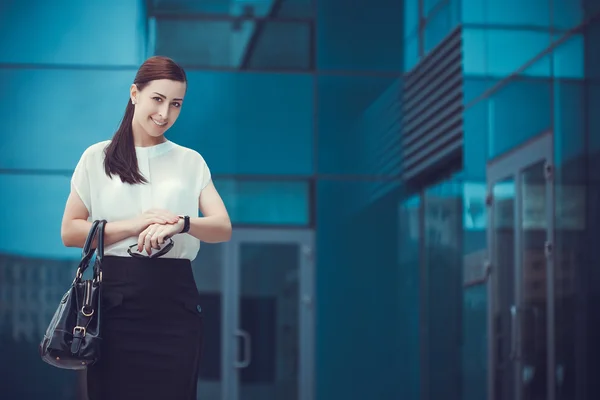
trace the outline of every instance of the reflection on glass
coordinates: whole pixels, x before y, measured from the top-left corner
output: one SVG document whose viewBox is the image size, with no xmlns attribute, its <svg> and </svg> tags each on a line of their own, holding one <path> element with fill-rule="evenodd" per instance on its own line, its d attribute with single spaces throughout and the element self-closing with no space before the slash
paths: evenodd
<svg viewBox="0 0 600 400">
<path fill-rule="evenodd" d="M 521 301 L 516 311 L 519 322 L 517 349 L 517 357 L 520 362 L 519 385 L 522 392 L 521 400 L 532 400 L 545 399 L 547 391 L 547 369 L 546 365 L 547 351 L 546 317 L 547 297 L 547 283 L 545 245 L 547 238 L 547 229 L 546 210 L 547 198 L 546 193 L 545 160 L 530 166 L 522 172 L 521 199 L 521 227 L 522 242 Z"/>
<path fill-rule="evenodd" d="M 532 138 L 545 132 L 551 127 L 553 100 L 552 80 L 540 76 L 547 77 L 550 69 L 551 55 L 546 55 L 513 78 L 491 95 L 488 104 L 489 120 L 488 155 L 491 159 L 510 150 Z"/>
<path fill-rule="evenodd" d="M 155 53 L 171 57 L 184 65 L 212 67 L 263 69 L 283 69 L 304 70 L 310 67 L 310 27 L 308 23 L 293 22 L 238 20 L 174 19 L 157 18 L 154 31 Z"/>
<path fill-rule="evenodd" d="M 209 344 L 204 346 L 198 386 L 198 399 L 221 399 L 222 393 L 221 359 L 222 355 L 221 349 L 222 335 L 221 329 L 222 311 L 222 285 L 224 264 L 223 259 L 223 244 L 214 244 L 202 243 L 200 252 L 192 264 L 194 275 L 200 298 L 200 303 L 204 311 L 204 343 Z"/>
<path fill-rule="evenodd" d="M 298 398 L 299 354 L 299 247 L 295 244 L 267 244 L 241 243 L 239 252 L 240 264 L 240 315 L 239 324 L 240 330 L 238 359 L 247 365 L 240 370 L 240 400 L 294 400 Z"/>
<path fill-rule="evenodd" d="M 232 222 L 236 224 L 275 225 L 292 225 L 305 226 L 309 224 L 309 183 L 305 181 L 252 181 L 229 179 L 215 179 L 215 185 L 219 191 L 228 210 Z"/>
<path fill-rule="evenodd" d="M 151 0 L 147 2 L 148 6 L 148 13 L 151 15 L 157 14 L 164 15 L 188 15 L 192 14 L 208 16 L 243 16 L 241 15 L 260 17 L 284 17 L 307 18 L 311 16 L 314 8 L 313 4 L 315 0 L 297 0 L 280 2 L 276 0 L 250 0 L 240 1 L 218 0 Z"/>
<path fill-rule="evenodd" d="M 428 53 L 433 49 L 449 34 L 451 30 L 458 22 L 452 13 L 450 2 L 444 2 L 446 3 L 436 10 L 430 17 L 425 28 L 424 39 L 424 52 Z"/>
<path fill-rule="evenodd" d="M 405 399 L 420 399 L 420 348 L 421 342 L 420 333 L 420 313 L 415 311 L 421 308 L 420 292 L 421 284 L 421 248 L 420 243 L 422 239 L 421 228 L 421 196 L 417 195 L 406 200 L 399 206 L 398 221 L 398 244 L 397 248 L 398 262 L 398 300 L 399 307 L 398 324 L 401 328 L 398 332 L 398 343 L 402 343 L 402 362 L 398 364 L 398 370 L 394 373 L 403 377 L 402 392 Z"/>
<path fill-rule="evenodd" d="M 0 399 L 50 399 L 63 400 L 80 398 L 82 386 L 77 384 L 76 379 L 80 378 L 81 374 L 66 373 L 59 369 L 53 368 L 42 362 L 37 351 L 37 347 L 63 295 L 73 280 L 77 266 L 77 262 L 24 257 L 16 255 L 0 254 L 0 341 L 1 345 L 0 356 Z"/>
<path fill-rule="evenodd" d="M 487 28 L 465 28 L 463 35 L 464 67 L 465 74 L 471 76 L 482 76 L 504 78 L 514 73 L 537 56 L 543 51 L 547 49 L 551 42 L 551 35 L 547 32 L 520 30 L 507 30 Z M 550 62 L 549 57 L 545 57 L 520 74 L 529 76 L 550 77 Z"/>
<path fill-rule="evenodd" d="M 427 190 L 424 197 L 425 231 L 423 232 L 426 257 L 424 284 L 423 306 L 426 329 L 423 339 L 425 350 L 423 373 L 426 374 L 427 389 L 429 393 L 425 394 L 424 398 L 435 399 L 458 400 L 460 396 L 460 365 L 462 356 L 461 349 L 457 344 L 461 339 L 462 288 L 463 250 L 462 246 L 463 196 L 463 183 L 452 180 L 438 185 Z"/>
<path fill-rule="evenodd" d="M 512 178 L 495 184 L 492 189 L 493 199 L 492 216 L 493 226 L 491 247 L 493 256 L 493 293 L 494 297 L 492 314 L 494 330 L 493 335 L 494 381 L 495 400 L 514 400 L 514 369 L 511 357 L 512 336 L 514 327 L 511 309 L 514 305 L 515 291 L 514 287 L 515 249 L 514 235 L 515 217 L 515 190 L 514 179 Z"/>
<path fill-rule="evenodd" d="M 368 173 L 372 173 L 377 161 L 382 160 L 382 155 L 390 155 L 388 144 L 394 146 L 393 139 L 398 120 L 398 112 L 389 112 L 396 109 L 401 91 L 402 81 L 393 76 L 346 76 L 322 75 L 318 77 L 319 93 L 318 109 L 319 157 L 318 161 L 319 173 L 325 174 L 360 175 L 365 174 L 365 164 L 369 166 Z M 379 174 L 389 174 L 391 171 L 379 171 Z M 394 161 L 384 157 L 383 161 Z"/>
<path fill-rule="evenodd" d="M 486 25 L 505 26 L 509 29 L 518 26 L 526 26 L 534 28 L 548 28 L 550 25 L 550 4 L 551 0 L 529 0 L 525 2 L 518 0 L 462 0 L 463 23 Z"/>
</svg>

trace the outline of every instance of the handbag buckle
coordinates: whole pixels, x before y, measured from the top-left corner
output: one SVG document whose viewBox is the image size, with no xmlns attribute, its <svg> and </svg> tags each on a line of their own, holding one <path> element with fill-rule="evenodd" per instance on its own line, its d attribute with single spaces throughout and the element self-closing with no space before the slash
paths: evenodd
<svg viewBox="0 0 600 400">
<path fill-rule="evenodd" d="M 75 326 L 73 330 L 73 334 L 74 336 L 77 332 L 81 332 L 83 337 L 85 337 L 86 333 L 86 328 L 81 326 Z"/>
</svg>

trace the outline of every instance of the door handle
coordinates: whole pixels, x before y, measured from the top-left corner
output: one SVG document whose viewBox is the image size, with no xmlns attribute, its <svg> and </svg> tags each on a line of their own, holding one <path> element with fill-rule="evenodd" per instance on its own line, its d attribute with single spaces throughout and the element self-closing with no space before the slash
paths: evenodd
<svg viewBox="0 0 600 400">
<path fill-rule="evenodd" d="M 245 368 L 249 366 L 251 361 L 251 338 L 249 333 L 241 329 L 237 329 L 234 335 L 241 338 L 243 342 L 244 356 L 243 360 L 236 360 L 233 365 L 237 368 Z"/>
<path fill-rule="evenodd" d="M 518 329 L 517 325 L 519 320 L 519 310 L 517 306 L 513 305 L 510 308 L 511 320 L 510 351 L 509 358 L 515 362 L 519 357 L 517 346 L 517 341 Z"/>
</svg>

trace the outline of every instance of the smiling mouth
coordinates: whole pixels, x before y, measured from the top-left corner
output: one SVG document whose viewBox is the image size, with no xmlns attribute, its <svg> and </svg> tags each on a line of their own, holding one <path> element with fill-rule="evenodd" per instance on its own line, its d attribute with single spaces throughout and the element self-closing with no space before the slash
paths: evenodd
<svg viewBox="0 0 600 400">
<path fill-rule="evenodd" d="M 167 122 L 166 121 L 162 123 L 161 123 L 157 121 L 152 118 L 150 119 L 157 125 L 161 127 L 163 127 L 167 125 Z"/>
</svg>

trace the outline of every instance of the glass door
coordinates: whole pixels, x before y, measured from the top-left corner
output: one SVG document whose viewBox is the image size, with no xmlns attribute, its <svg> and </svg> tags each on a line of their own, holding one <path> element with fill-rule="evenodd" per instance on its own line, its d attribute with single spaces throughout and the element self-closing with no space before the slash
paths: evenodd
<svg viewBox="0 0 600 400">
<path fill-rule="evenodd" d="M 203 309 L 204 329 L 204 344 L 197 391 L 197 398 L 207 400 L 222 400 L 224 395 L 224 378 L 222 372 L 223 357 L 222 334 L 222 323 L 225 314 L 224 303 L 224 290 L 227 279 L 225 268 L 225 258 L 227 243 L 210 244 L 203 243 L 196 259 L 192 262 L 192 266 L 198 291 L 201 299 L 200 303 Z"/>
<path fill-rule="evenodd" d="M 223 338 L 229 343 L 225 352 L 226 366 L 225 399 L 236 400 L 307 400 L 313 398 L 313 323 L 314 319 L 313 300 L 314 296 L 313 275 L 313 239 L 311 231 L 305 230 L 235 229 L 229 246 L 227 266 L 229 284 L 226 297 L 228 314 Z"/>
<path fill-rule="evenodd" d="M 554 375 L 553 298 L 552 292 L 553 272 L 552 256 L 553 226 L 552 147 L 552 135 L 548 133 L 520 148 L 490 163 L 487 170 L 489 218 L 488 231 L 490 265 L 488 285 L 489 301 L 489 399 L 494 400 L 553 400 Z"/>
</svg>

